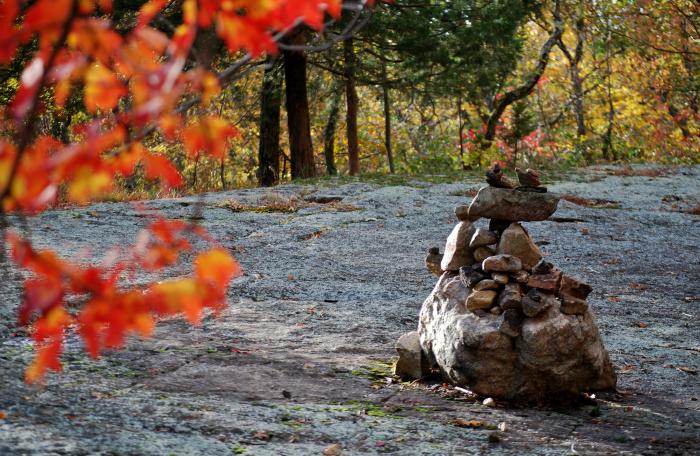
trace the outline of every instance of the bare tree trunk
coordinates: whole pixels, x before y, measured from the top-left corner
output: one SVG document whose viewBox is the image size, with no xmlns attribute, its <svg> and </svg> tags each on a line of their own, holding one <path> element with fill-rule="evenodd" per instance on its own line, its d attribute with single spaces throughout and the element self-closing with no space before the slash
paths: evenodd
<svg viewBox="0 0 700 456">
<path fill-rule="evenodd" d="M 349 39 L 344 42 L 345 71 L 346 81 L 346 90 L 347 118 L 346 122 L 349 166 L 349 174 L 354 175 L 358 174 L 360 170 L 358 142 L 357 119 L 359 101 L 356 90 L 355 74 L 356 56 L 355 56 L 353 39 Z"/>
<path fill-rule="evenodd" d="M 310 129 L 310 118 L 307 93 L 306 57 L 302 51 L 284 51 L 284 59 L 286 104 L 290 150 L 291 169 L 292 179 L 313 177 L 316 175 Z M 289 39 L 289 44 L 303 45 L 305 40 L 303 32 L 299 31 Z"/>
<path fill-rule="evenodd" d="M 330 106 L 330 110 L 323 134 L 324 144 L 324 152 L 326 168 L 328 175 L 337 175 L 337 169 L 335 163 L 335 137 L 343 86 L 337 79 L 334 83 L 331 96 Z"/>
<path fill-rule="evenodd" d="M 484 146 L 488 146 L 495 137 L 496 130 L 498 123 L 506 108 L 515 102 L 528 96 L 533 90 L 546 69 L 552 47 L 560 40 L 563 32 L 563 25 L 560 14 L 560 0 L 555 0 L 555 6 L 553 11 L 554 21 L 554 26 L 548 38 L 541 48 L 537 65 L 524 83 L 518 87 L 506 93 L 496 101 L 487 121 Z"/>
<path fill-rule="evenodd" d="M 392 134 L 391 111 L 390 89 L 388 81 L 386 60 L 384 58 L 384 51 L 382 50 L 381 70 L 383 102 L 385 126 L 385 145 L 390 173 L 394 174 L 395 170 L 392 147 L 392 142 L 391 138 Z"/>
<path fill-rule="evenodd" d="M 281 87 L 282 83 L 279 68 L 273 59 L 269 58 L 264 73 L 261 91 L 260 134 L 258 157 L 258 167 L 256 175 L 260 186 L 273 186 L 279 182 L 280 138 Z"/>
<path fill-rule="evenodd" d="M 467 170 L 467 165 L 464 158 L 465 151 L 464 146 L 464 122 L 462 114 L 462 100 L 460 95 L 457 102 L 458 124 L 459 145 L 460 155 L 460 159 L 462 170 Z"/>
<path fill-rule="evenodd" d="M 608 126 L 603 136 L 603 147 L 602 149 L 604 160 L 617 159 L 613 145 L 612 136 L 614 127 L 615 111 L 612 95 L 612 82 L 611 55 L 610 44 L 611 40 L 610 19 L 608 16 L 607 20 L 606 53 L 607 83 L 608 123 Z"/>
</svg>

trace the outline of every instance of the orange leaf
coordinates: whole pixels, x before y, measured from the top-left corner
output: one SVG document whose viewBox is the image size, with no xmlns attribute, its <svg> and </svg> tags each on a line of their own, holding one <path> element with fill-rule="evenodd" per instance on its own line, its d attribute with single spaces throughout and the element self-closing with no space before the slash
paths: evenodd
<svg viewBox="0 0 700 456">
<path fill-rule="evenodd" d="M 224 248 L 215 249 L 199 254 L 195 261 L 195 270 L 196 276 L 200 279 L 214 284 L 219 287 L 223 288 L 227 286 L 231 279 L 240 275 L 242 271 L 238 263 Z"/>
<path fill-rule="evenodd" d="M 119 80 L 115 74 L 100 64 L 96 63 L 90 67 L 85 76 L 85 103 L 87 110 L 94 113 L 97 109 L 110 110 L 116 106 L 120 98 L 127 94 L 126 88 Z"/>
<path fill-rule="evenodd" d="M 221 117 L 215 116 L 208 116 L 203 118 L 197 123 L 188 126 L 183 135 L 185 146 L 191 158 L 194 158 L 201 152 L 207 153 L 214 157 L 221 159 L 225 157 L 227 151 L 228 141 L 238 136 L 238 130 Z"/>
<path fill-rule="evenodd" d="M 177 187 L 183 184 L 181 175 L 168 158 L 163 155 L 157 154 L 148 154 L 143 157 L 143 161 L 145 168 L 145 174 L 148 179 L 161 179 L 161 185 L 165 187 Z"/>
</svg>

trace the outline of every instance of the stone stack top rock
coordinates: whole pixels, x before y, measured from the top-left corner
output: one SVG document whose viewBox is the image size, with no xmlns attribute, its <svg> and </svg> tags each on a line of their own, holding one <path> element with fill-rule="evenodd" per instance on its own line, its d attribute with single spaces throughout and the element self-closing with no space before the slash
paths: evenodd
<svg viewBox="0 0 700 456">
<path fill-rule="evenodd" d="M 543 221 L 550 217 L 556 210 L 560 196 L 552 193 L 533 192 L 488 186 L 480 189 L 469 207 L 469 216 L 503 220 L 512 222 L 525 221 Z"/>
</svg>

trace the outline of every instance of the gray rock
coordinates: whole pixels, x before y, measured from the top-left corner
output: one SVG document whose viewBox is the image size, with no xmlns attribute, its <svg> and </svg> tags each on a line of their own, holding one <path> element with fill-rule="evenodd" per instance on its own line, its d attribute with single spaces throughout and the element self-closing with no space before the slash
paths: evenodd
<svg viewBox="0 0 700 456">
<path fill-rule="evenodd" d="M 542 253 L 532 240 L 525 229 L 518 223 L 512 223 L 502 234 L 497 247 L 496 253 L 501 254 L 508 254 L 516 257 L 521 260 L 523 269 L 528 270 L 532 269 L 542 258 Z"/>
<path fill-rule="evenodd" d="M 535 289 L 531 289 L 522 300 L 522 310 L 525 315 L 529 317 L 535 317 L 542 313 L 544 310 L 556 305 L 558 308 L 558 302 L 554 296 L 549 294 L 539 292 Z"/>
<path fill-rule="evenodd" d="M 473 257 L 473 253 L 469 247 L 469 242 L 475 231 L 473 225 L 468 221 L 461 221 L 455 227 L 447 239 L 441 264 L 442 271 L 457 271 L 463 266 L 467 266 L 474 263 Z"/>
<path fill-rule="evenodd" d="M 588 309 L 588 305 L 585 300 L 581 299 L 568 295 L 562 295 L 560 296 L 561 300 L 561 312 L 568 315 L 583 315 Z"/>
<path fill-rule="evenodd" d="M 562 273 L 559 290 L 562 295 L 567 295 L 572 296 L 579 299 L 585 300 L 591 292 L 592 290 L 591 286 L 580 280 Z"/>
<path fill-rule="evenodd" d="M 491 276 L 494 281 L 499 284 L 504 285 L 502 284 L 507 284 L 509 281 L 509 277 L 507 274 L 501 273 L 492 273 Z"/>
<path fill-rule="evenodd" d="M 417 330 L 401 335 L 395 347 L 398 354 L 399 358 L 394 367 L 394 374 L 404 378 L 417 379 L 421 378 L 429 372 L 429 366 L 421 348 L 419 336 Z"/>
<path fill-rule="evenodd" d="M 469 215 L 487 218 L 514 221 L 538 221 L 545 220 L 555 212 L 560 198 L 557 194 L 549 193 L 527 192 L 502 188 L 484 187 L 476 195 L 469 208 Z"/>
<path fill-rule="evenodd" d="M 486 246 L 482 246 L 475 249 L 473 253 L 474 259 L 478 262 L 482 262 L 487 258 L 494 255 L 494 249 L 491 248 Z"/>
<path fill-rule="evenodd" d="M 466 301 L 466 306 L 468 310 L 484 309 L 488 309 L 492 306 L 495 299 L 497 295 L 497 291 L 491 290 L 483 290 L 481 291 L 473 291 L 468 297 Z"/>
<path fill-rule="evenodd" d="M 522 263 L 520 259 L 511 255 L 494 255 L 482 261 L 482 269 L 486 272 L 496 272 L 513 273 L 522 269 Z"/>
<path fill-rule="evenodd" d="M 488 290 L 497 290 L 500 288 L 500 284 L 495 281 L 491 279 L 484 279 L 479 282 L 475 285 L 473 286 L 473 290 L 477 291 Z"/>
<path fill-rule="evenodd" d="M 443 255 L 439 253 L 439 248 L 435 247 L 429 248 L 429 250 L 425 260 L 425 264 L 428 271 L 438 276 L 444 272 L 441 267 L 441 263 Z"/>
<path fill-rule="evenodd" d="M 573 395 L 590 388 L 601 389 L 614 387 L 616 380 L 608 355 L 604 348 L 591 312 L 578 316 L 568 316 L 559 312 L 558 304 L 536 318 L 523 319 L 518 311 L 511 309 L 498 316 L 483 311 L 466 312 L 464 306 L 469 289 L 463 286 L 456 274 L 448 272 L 441 277 L 421 308 L 419 326 L 420 344 L 432 364 L 439 368 L 446 380 L 469 389 L 479 395 L 500 399 L 533 402 L 555 400 L 567 395 Z"/>
<path fill-rule="evenodd" d="M 526 284 L 530 288 L 535 288 L 548 291 L 555 293 L 559 290 L 560 280 L 562 275 L 560 271 L 552 271 L 546 274 L 534 274 L 530 276 Z"/>
<path fill-rule="evenodd" d="M 505 285 L 504 290 L 501 291 L 498 297 L 496 304 L 505 310 L 510 309 L 520 309 L 522 306 L 522 292 L 520 284 L 516 283 L 510 283 Z"/>
<path fill-rule="evenodd" d="M 504 334 L 512 338 L 516 338 L 520 335 L 521 331 L 522 324 L 524 319 L 523 315 L 520 310 L 516 309 L 506 309 L 503 314 L 503 318 L 499 326 L 499 331 Z"/>
<path fill-rule="evenodd" d="M 478 270 L 474 270 L 474 269 L 468 266 L 460 267 L 459 274 L 460 279 L 466 288 L 474 288 L 476 284 L 485 279 L 489 277 L 489 275 Z"/>
<path fill-rule="evenodd" d="M 470 241 L 469 247 L 473 249 L 484 246 L 492 245 L 498 243 L 498 238 L 497 234 L 491 231 L 479 228 L 475 232 Z"/>
</svg>

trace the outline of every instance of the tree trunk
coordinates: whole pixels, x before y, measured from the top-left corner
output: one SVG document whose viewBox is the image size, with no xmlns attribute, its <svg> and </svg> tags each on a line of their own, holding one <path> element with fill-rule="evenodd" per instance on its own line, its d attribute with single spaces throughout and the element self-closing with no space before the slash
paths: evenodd
<svg viewBox="0 0 700 456">
<path fill-rule="evenodd" d="M 348 149 L 349 175 L 355 175 L 359 173 L 360 169 L 358 143 L 357 119 L 358 107 L 358 98 L 356 90 L 355 73 L 355 65 L 356 65 L 353 39 L 349 39 L 344 42 L 345 71 L 346 81 L 346 96 L 347 112 L 346 116 L 347 140 Z"/>
<path fill-rule="evenodd" d="M 462 170 L 467 170 L 467 165 L 465 161 L 464 154 L 465 151 L 464 146 L 464 121 L 462 115 L 462 100 L 460 95 L 457 102 L 458 124 L 459 146 L 460 155 L 460 159 Z"/>
<path fill-rule="evenodd" d="M 341 82 L 335 81 L 333 86 L 330 104 L 330 109 L 327 122 L 323 133 L 325 162 L 328 175 L 337 175 L 337 169 L 335 163 L 335 137 L 336 131 L 343 86 Z"/>
<path fill-rule="evenodd" d="M 268 57 L 268 61 L 264 73 L 261 91 L 260 134 L 258 157 L 258 168 L 256 174 L 259 186 L 273 186 L 279 182 L 280 136 L 281 88 L 282 84 L 280 71 L 274 60 Z"/>
<path fill-rule="evenodd" d="M 603 156 L 605 160 L 617 159 L 613 145 L 612 136 L 614 126 L 615 112 L 614 104 L 612 96 L 612 85 L 611 52 L 610 48 L 611 36 L 611 30 L 610 19 L 608 16 L 607 21 L 606 54 L 607 82 L 608 121 L 608 126 L 603 136 Z"/>
<path fill-rule="evenodd" d="M 310 118 L 307 93 L 306 57 L 302 51 L 284 51 L 284 60 L 286 104 L 290 149 L 291 171 L 292 179 L 315 177 L 315 168 L 310 129 Z M 305 40 L 302 32 L 299 31 L 289 39 L 288 44 L 303 45 Z"/>
<path fill-rule="evenodd" d="M 381 51 L 381 65 L 382 87 L 383 102 L 385 126 L 385 146 L 390 173 L 394 174 L 395 170 L 392 147 L 392 139 L 391 108 L 390 91 L 387 72 L 387 64 L 384 55 L 384 50 Z"/>
</svg>

